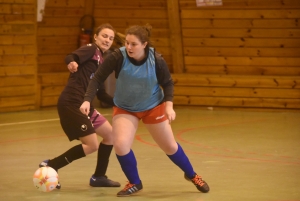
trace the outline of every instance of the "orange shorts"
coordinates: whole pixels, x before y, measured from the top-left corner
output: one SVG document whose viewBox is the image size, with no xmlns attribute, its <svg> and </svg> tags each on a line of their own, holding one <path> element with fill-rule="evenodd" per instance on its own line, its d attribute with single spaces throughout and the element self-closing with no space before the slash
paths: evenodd
<svg viewBox="0 0 300 201">
<path fill-rule="evenodd" d="M 167 120 L 167 118 L 165 114 L 165 102 L 161 103 L 163 104 L 160 104 L 154 108 L 146 111 L 140 112 L 130 112 L 122 109 L 115 106 L 113 108 L 113 116 L 115 116 L 119 114 L 127 114 L 132 115 L 136 117 L 140 120 L 140 119 L 146 124 L 153 124 L 160 123 L 166 120 Z"/>
</svg>

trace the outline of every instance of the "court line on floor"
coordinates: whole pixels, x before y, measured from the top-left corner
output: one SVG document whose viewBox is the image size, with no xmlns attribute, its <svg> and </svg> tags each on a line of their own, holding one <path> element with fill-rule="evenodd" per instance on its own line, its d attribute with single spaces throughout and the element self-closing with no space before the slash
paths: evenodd
<svg viewBox="0 0 300 201">
<path fill-rule="evenodd" d="M 285 164 L 300 165 L 300 163 L 298 162 L 283 161 L 277 160 L 264 159 L 256 158 L 251 158 L 239 156 L 224 155 L 220 154 L 215 154 L 203 152 L 199 152 L 191 150 L 185 149 L 184 150 L 184 151 L 193 154 L 202 155 L 218 157 L 227 158 L 239 159 L 246 160 L 262 162 L 267 162 L 276 163 Z M 147 141 L 141 138 L 143 137 L 140 136 L 145 135 L 151 135 L 149 134 L 138 134 L 140 135 L 136 135 L 135 139 L 147 145 L 159 148 L 159 146 L 158 145 Z"/>
<path fill-rule="evenodd" d="M 227 149 L 214 148 L 200 144 L 187 141 L 182 138 L 181 135 L 186 132 L 189 131 L 201 128 L 205 128 L 221 126 L 227 126 L 235 124 L 245 123 L 254 122 L 260 122 L 263 120 L 267 120 L 265 119 L 255 119 L 257 120 L 246 121 L 234 122 L 224 123 L 226 124 L 211 125 L 193 128 L 187 128 L 180 131 L 176 134 L 176 137 L 181 141 L 190 144 L 198 146 L 201 146 L 207 149 L 210 148 L 220 150 L 226 150 L 224 151 L 234 152 L 234 151 Z M 253 160 L 265 162 L 271 162 L 293 164 L 300 165 L 300 163 L 298 162 L 283 161 L 266 159 L 252 158 L 243 157 L 235 156 L 231 156 L 216 154 L 205 153 L 192 151 L 193 150 L 188 150 L 188 151 L 193 153 L 206 155 L 223 157 L 230 158 L 235 158 L 249 160 Z M 253 152 L 249 153 L 241 151 L 235 151 L 236 153 L 245 154 L 253 154 L 270 157 L 268 156 L 275 157 L 293 159 L 299 160 L 300 159 L 292 157 L 286 156 L 278 156 L 270 154 L 258 154 Z M 148 142 L 142 139 L 141 135 L 136 135 L 135 139 L 143 143 L 151 146 L 158 147 L 158 145 Z"/>
<path fill-rule="evenodd" d="M 224 155 L 220 154 L 214 154 L 202 152 L 198 152 L 191 150 L 184 150 L 187 152 L 194 154 L 210 156 L 220 157 L 225 158 L 229 158 L 238 159 L 254 161 L 263 162 L 268 162 L 275 163 L 296 165 L 300 165 L 300 162 L 295 162 L 285 161 L 277 160 L 265 159 L 255 158 L 251 158 L 239 156 Z"/>
<path fill-rule="evenodd" d="M 176 134 L 176 138 L 185 143 L 201 147 L 208 149 L 220 150 L 233 153 L 245 154 L 252 155 L 256 155 L 265 156 L 269 157 L 269 156 L 273 157 L 277 157 L 281 158 L 290 159 L 299 160 L 300 158 L 293 157 L 289 156 L 278 155 L 270 154 L 262 154 L 254 152 L 246 152 L 239 150 L 232 150 L 223 148 L 218 148 L 211 146 L 204 145 L 199 143 L 191 142 L 187 140 L 183 139 L 181 135 L 189 131 L 201 128 L 213 127 L 218 126 L 225 126 L 232 125 L 229 123 L 225 124 L 215 125 L 209 126 L 192 128 L 188 128 L 180 131 Z M 238 122 L 233 122 L 232 124 L 236 124 Z M 244 123 L 248 123 L 246 122 L 241 122 Z"/>
<path fill-rule="evenodd" d="M 7 126 L 14 125 L 25 124 L 38 123 L 43 122 L 56 121 L 60 119 L 58 118 L 54 118 L 56 119 L 48 119 L 42 120 L 28 121 L 19 122 L 7 123 L 0 124 L 0 126 Z"/>
<path fill-rule="evenodd" d="M 38 123 L 45 122 L 54 121 L 58 121 L 59 119 L 60 118 L 55 118 L 53 119 L 48 119 L 40 120 L 28 121 L 18 122 L 6 123 L 0 124 L 0 126 L 7 126 L 14 125 L 25 124 Z M 102 116 L 107 116 L 111 114 L 109 114 L 102 114 Z"/>
<path fill-rule="evenodd" d="M 36 140 L 48 138 L 61 137 L 66 135 L 62 134 L 61 134 L 59 135 L 45 136 L 33 138 L 27 138 L 15 140 L 12 140 L 0 141 L 0 144 L 9 143 L 25 141 Z M 20 122 L 8 123 L 0 124 L 0 126 L 5 126 L 18 125 L 23 124 L 38 123 L 43 122 L 56 121 L 60 119 L 58 118 L 54 118 L 56 119 L 46 119 L 42 120 L 28 121 Z M 111 114 L 101 114 L 104 116 L 108 116 Z"/>
<path fill-rule="evenodd" d="M 51 138 L 60 137 L 67 136 L 63 134 L 59 134 L 61 135 L 46 136 L 33 138 L 26 138 L 22 139 L 14 140 L 0 141 L 0 144 L 8 143 L 19 142 L 26 141 L 37 140 Z"/>
<path fill-rule="evenodd" d="M 248 158 L 242 157 L 231 156 L 215 154 L 210 154 L 202 152 L 197 152 L 189 150 L 186 151 L 188 151 L 197 154 L 201 154 L 214 156 L 234 158 L 244 159 L 268 162 L 278 162 L 282 163 L 295 164 L 300 165 L 300 163 L 289 162 L 273 160 L 257 159 Z M 64 136 L 62 133 L 61 135 L 49 136 L 40 137 L 34 138 L 30 138 L 14 140 L 4 141 L 0 142 L 0 144 L 14 142 L 26 141 L 31 140 L 35 140 L 47 138 L 60 137 Z M 9 123 L 10 126 L 11 125 L 28 123 L 32 123 L 43 122 L 59 120 L 58 118 L 56 119 L 51 119 L 32 121 L 21 122 Z M 142 136 L 137 134 L 135 138 L 139 141 L 145 144 L 152 146 L 158 147 L 157 145 L 146 141 L 141 138 L 141 137 Z M 195 128 L 188 128 L 180 131 L 177 135 L 178 136 L 188 131 L 193 130 L 199 128 L 205 128 L 203 127 L 199 127 Z M 222 124 L 222 126 L 230 125 L 240 123 L 246 123 L 250 122 L 248 121 L 246 122 L 234 122 L 230 123 Z M 191 144 L 197 145 L 197 143 L 192 143 L 183 139 L 180 136 L 179 138 L 180 140 Z M 210 127 L 221 126 L 219 125 L 213 125 L 209 126 L 204 126 L 206 127 Z M 3 125 L 8 125 L 8 124 L 0 124 L 0 126 Z M 103 114 L 103 116 L 104 116 L 108 114 Z M 204 146 L 204 148 L 207 148 L 207 146 Z M 254 120 L 257 121 L 262 121 L 260 120 Z M 203 145 L 198 144 L 201 146 Z M 250 121 L 251 122 L 253 122 L 254 121 Z"/>
</svg>

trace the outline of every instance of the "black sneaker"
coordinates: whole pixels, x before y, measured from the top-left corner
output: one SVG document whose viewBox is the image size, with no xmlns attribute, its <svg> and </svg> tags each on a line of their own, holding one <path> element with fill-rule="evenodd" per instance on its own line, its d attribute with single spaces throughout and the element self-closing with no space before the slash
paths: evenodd
<svg viewBox="0 0 300 201">
<path fill-rule="evenodd" d="M 141 184 L 132 184 L 128 182 L 124 188 L 124 189 L 117 193 L 117 196 L 120 197 L 129 196 L 142 190 L 143 189 L 142 182 L 139 183 Z"/>
<path fill-rule="evenodd" d="M 203 180 L 201 176 L 200 176 L 195 173 L 195 175 L 191 179 L 186 176 L 186 173 L 184 176 L 186 180 L 190 181 L 195 185 L 198 190 L 204 193 L 210 192 L 209 191 L 210 189 L 207 183 Z"/>
<path fill-rule="evenodd" d="M 105 176 L 95 177 L 93 174 L 92 177 L 90 179 L 90 186 L 95 187 L 119 187 L 122 185 L 119 182 L 113 181 L 107 178 L 107 176 Z"/>
<path fill-rule="evenodd" d="M 44 167 L 48 166 L 48 164 L 49 160 L 46 160 L 42 161 L 39 165 L 39 167 Z M 59 181 L 56 187 L 56 189 L 61 189 L 61 185 Z M 57 170 L 54 171 L 59 172 Z"/>
</svg>

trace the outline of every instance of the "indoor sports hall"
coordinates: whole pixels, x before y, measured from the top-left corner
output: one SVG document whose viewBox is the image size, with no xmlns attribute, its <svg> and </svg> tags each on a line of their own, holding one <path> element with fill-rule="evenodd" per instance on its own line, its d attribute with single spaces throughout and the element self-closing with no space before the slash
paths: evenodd
<svg viewBox="0 0 300 201">
<path fill-rule="evenodd" d="M 0 201 L 113 201 L 117 200 L 148 201 L 300 201 L 300 0 L 104 0 L 2 0 L 0 6 Z M 97 151 L 71 163 L 58 171 L 61 189 L 55 189 L 49 192 L 41 192 L 33 185 L 33 176 L 42 161 L 56 157 L 75 146 L 80 145 L 81 141 L 75 140 L 70 142 L 61 125 L 57 107 L 59 98 L 71 76 L 68 67 L 73 60 L 66 63 L 66 55 L 73 55 L 77 62 L 82 65 L 73 52 L 81 48 L 94 46 L 103 57 L 100 63 L 94 64 L 95 69 L 100 68 L 101 62 L 105 62 L 104 51 L 97 43 L 95 36 L 97 27 L 108 22 L 116 30 L 109 32 L 116 35 L 108 52 L 130 43 L 126 37 L 126 30 L 133 25 L 151 25 L 151 44 L 157 53 L 155 59 L 163 57 L 165 73 L 162 77 L 170 74 L 175 85 L 172 92 L 175 117 L 171 124 L 175 140 L 180 144 L 197 174 L 201 175 L 210 188 L 208 193 L 199 192 L 193 184 L 185 179 L 183 171 L 175 165 L 155 142 L 141 120 L 134 138 L 132 149 L 137 160 L 138 173 L 143 184 L 142 190 L 127 197 L 117 197 L 116 194 L 123 189 L 129 179 L 125 175 L 113 149 L 109 158 L 109 164 L 106 174 L 110 180 L 120 182 L 121 187 L 91 187 L 89 182 L 97 163 Z M 104 102 L 95 98 L 92 102 L 98 111 L 112 124 L 113 108 Z M 116 83 L 115 74 L 111 74 L 105 82 L 105 90 L 109 95 L 114 96 Z M 93 71 L 86 80 L 87 84 L 97 71 Z M 80 99 L 77 93 L 73 98 Z M 157 66 L 157 60 L 151 64 Z M 157 75 L 158 85 L 161 79 Z M 98 137 L 99 142 L 103 139 Z"/>
</svg>

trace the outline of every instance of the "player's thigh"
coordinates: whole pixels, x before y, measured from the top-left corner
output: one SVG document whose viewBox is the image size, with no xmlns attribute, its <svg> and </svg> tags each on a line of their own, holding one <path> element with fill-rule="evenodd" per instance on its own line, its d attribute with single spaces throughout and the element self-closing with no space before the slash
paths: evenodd
<svg viewBox="0 0 300 201">
<path fill-rule="evenodd" d="M 103 139 L 102 143 L 109 145 L 112 145 L 113 143 L 112 127 L 110 123 L 107 121 L 102 124 L 102 125 L 95 129 L 96 133 L 97 133 L 97 135 L 101 136 Z"/>
<path fill-rule="evenodd" d="M 113 117 L 112 125 L 113 129 L 112 128 L 113 136 L 113 142 L 116 153 L 116 154 L 120 155 L 124 155 L 128 153 L 129 153 L 130 150 L 133 142 L 136 131 L 138 126 L 139 120 L 138 118 L 132 115 L 126 114 L 118 114 Z"/>
<path fill-rule="evenodd" d="M 177 150 L 178 146 L 173 134 L 172 129 L 168 121 L 167 120 L 163 121 L 163 122 L 155 124 L 145 124 L 146 128 L 147 128 L 151 135 L 154 140 L 159 146 L 166 154 L 170 155 L 174 154 Z"/>
</svg>

